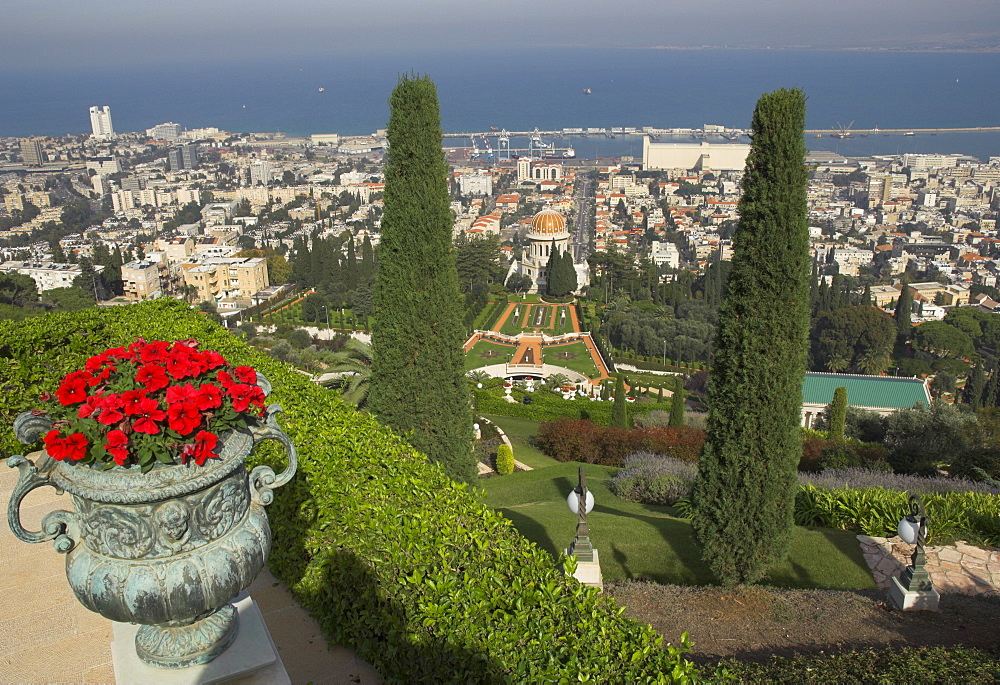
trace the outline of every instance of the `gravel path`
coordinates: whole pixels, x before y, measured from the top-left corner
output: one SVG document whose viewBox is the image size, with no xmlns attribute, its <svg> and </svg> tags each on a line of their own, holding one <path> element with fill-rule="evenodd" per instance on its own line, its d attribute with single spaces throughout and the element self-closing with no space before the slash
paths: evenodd
<svg viewBox="0 0 1000 685">
<path fill-rule="evenodd" d="M 662 585 L 646 582 L 609 583 L 604 590 L 626 609 L 626 615 L 651 625 L 668 642 L 676 642 L 685 630 L 695 646 L 689 658 L 701 663 L 732 657 L 748 661 L 765 661 L 773 654 L 781 655 L 829 653 L 854 649 L 900 645 L 961 646 L 983 649 L 1000 655 L 997 625 L 1000 620 L 1000 597 L 947 594 L 941 597 L 939 612 L 902 612 L 890 609 L 883 591 L 782 590 L 764 587 L 723 588 Z"/>
</svg>

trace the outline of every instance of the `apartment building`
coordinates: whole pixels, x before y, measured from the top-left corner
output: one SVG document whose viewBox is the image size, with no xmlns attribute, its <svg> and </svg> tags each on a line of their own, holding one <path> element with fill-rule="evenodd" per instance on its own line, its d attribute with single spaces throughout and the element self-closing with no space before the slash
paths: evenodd
<svg viewBox="0 0 1000 685">
<path fill-rule="evenodd" d="M 252 305 L 251 298 L 259 291 L 270 285 L 265 258 L 210 257 L 199 261 L 182 264 L 184 284 L 195 288 L 196 298 L 202 301 L 216 301 L 222 299 L 233 299 L 244 306 Z"/>
</svg>

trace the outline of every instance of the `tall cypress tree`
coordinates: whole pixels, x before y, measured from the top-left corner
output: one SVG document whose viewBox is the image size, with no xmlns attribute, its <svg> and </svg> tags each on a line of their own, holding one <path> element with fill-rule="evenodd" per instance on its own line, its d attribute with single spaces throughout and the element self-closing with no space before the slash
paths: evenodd
<svg viewBox="0 0 1000 685">
<path fill-rule="evenodd" d="M 848 403 L 848 399 L 846 387 L 836 387 L 830 406 L 829 404 L 828 415 L 829 422 L 828 431 L 828 439 L 836 441 L 841 441 L 845 438 L 846 420 L 846 414 Z"/>
<path fill-rule="evenodd" d="M 894 317 L 897 328 L 897 336 L 900 343 L 905 343 L 909 337 L 912 327 L 911 315 L 913 304 L 913 297 L 907 283 L 902 283 L 902 290 L 898 299 L 894 313 Z"/>
<path fill-rule="evenodd" d="M 668 425 L 671 427 L 679 427 L 684 425 L 685 397 L 685 393 L 680 375 L 674 377 L 674 384 L 672 401 Z"/>
<path fill-rule="evenodd" d="M 735 251 L 725 297 L 720 308 L 707 437 L 695 486 L 693 524 L 705 561 L 724 584 L 754 582 L 786 554 L 791 537 L 797 465 L 801 454 L 799 427 L 809 323 L 809 249 L 806 196 L 807 172 L 804 162 L 805 95 L 800 90 L 781 90 L 760 97 L 753 116 L 750 154 L 747 159 L 739 210 L 741 219 L 734 236 Z"/>
<path fill-rule="evenodd" d="M 624 384 L 623 376 L 619 374 L 615 382 L 613 406 L 611 412 L 610 425 L 614 427 L 623 428 L 629 428 L 628 417 L 626 403 L 626 394 Z"/>
<path fill-rule="evenodd" d="M 372 364 L 368 407 L 380 420 L 408 439 L 456 480 L 473 481 L 476 472 L 472 446 L 472 420 L 463 358 L 464 331 L 456 267 L 451 244 L 452 219 L 447 186 L 448 169 L 443 153 L 438 99 L 434 83 L 425 76 L 403 76 L 390 97 L 390 118 L 387 129 L 389 148 L 385 169 L 384 210 L 372 322 Z"/>
</svg>

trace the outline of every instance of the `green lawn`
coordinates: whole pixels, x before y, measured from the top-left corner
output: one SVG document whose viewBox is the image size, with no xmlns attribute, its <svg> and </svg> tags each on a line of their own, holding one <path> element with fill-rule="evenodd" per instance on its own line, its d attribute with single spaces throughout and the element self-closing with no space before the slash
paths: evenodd
<svg viewBox="0 0 1000 685">
<path fill-rule="evenodd" d="M 517 348 L 512 345 L 503 345 L 486 341 L 480 340 L 473 347 L 466 355 L 465 363 L 466 371 L 470 371 L 477 368 L 507 362 L 510 356 Z"/>
<path fill-rule="evenodd" d="M 485 415 L 488 419 L 499 427 L 508 437 L 512 443 L 515 459 L 535 469 L 540 469 L 561 464 L 561 463 L 543 454 L 530 444 L 530 439 L 537 434 L 539 422 L 527 419 L 495 415 Z"/>
<path fill-rule="evenodd" d="M 592 379 L 598 377 L 599 371 L 584 342 L 577 342 L 569 344 L 554 346 L 543 346 L 543 356 L 546 363 L 565 367 L 578 372 Z"/>
<path fill-rule="evenodd" d="M 659 583 L 701 585 L 716 582 L 702 561 L 688 520 L 676 516 L 676 510 L 666 507 L 636 504 L 619 499 L 609 491 L 607 484 L 616 469 L 586 464 L 587 483 L 596 498 L 596 507 L 588 518 L 592 544 L 599 550 L 603 577 L 608 582 L 644 577 Z M 486 503 L 502 512 L 524 536 L 555 556 L 573 540 L 576 518 L 568 510 L 564 499 L 577 482 L 577 463 L 560 463 L 548 467 L 483 481 Z M 763 582 L 780 587 L 847 589 L 874 588 L 874 583 L 853 533 L 838 530 L 795 527 L 789 558 L 776 565 Z M 498 425 L 513 420 L 498 417 Z"/>
<path fill-rule="evenodd" d="M 515 309 L 507 319 L 500 331 L 512 336 L 522 332 L 534 333 L 539 331 L 549 335 L 558 335 L 573 332 L 573 321 L 568 306 L 561 306 L 542 304 L 518 303 Z M 514 312 L 519 310 L 520 316 L 515 320 Z M 562 315 L 565 311 L 565 320 L 562 319 Z M 553 312 L 555 312 L 555 317 L 553 320 Z"/>
</svg>

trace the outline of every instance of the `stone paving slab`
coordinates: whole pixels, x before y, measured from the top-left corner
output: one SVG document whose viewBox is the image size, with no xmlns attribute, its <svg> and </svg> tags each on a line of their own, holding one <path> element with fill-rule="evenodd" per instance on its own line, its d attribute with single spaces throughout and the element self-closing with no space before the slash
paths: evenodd
<svg viewBox="0 0 1000 685">
<path fill-rule="evenodd" d="M 1000 550 L 977 548 L 959 540 L 954 546 L 925 546 L 925 567 L 931 578 L 935 588 L 940 594 L 953 593 L 972 595 L 1000 595 Z M 887 538 L 858 535 L 858 540 L 867 563 L 879 588 L 888 588 L 893 577 L 898 578 L 909 564 L 915 547 L 904 542 L 899 537 Z"/>
</svg>

